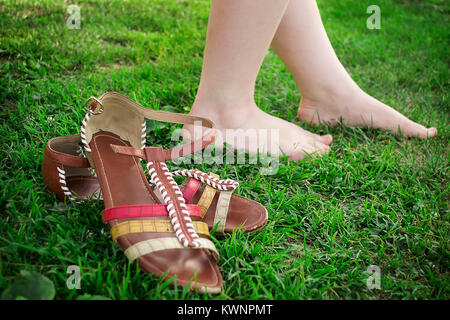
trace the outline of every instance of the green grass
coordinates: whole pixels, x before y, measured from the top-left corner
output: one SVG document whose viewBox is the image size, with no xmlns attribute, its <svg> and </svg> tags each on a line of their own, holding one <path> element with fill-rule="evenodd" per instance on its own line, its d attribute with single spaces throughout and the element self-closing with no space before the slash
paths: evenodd
<svg viewBox="0 0 450 320">
<path fill-rule="evenodd" d="M 281 161 L 278 174 L 262 177 L 254 166 L 201 165 L 200 169 L 213 170 L 241 182 L 237 192 L 261 202 L 268 208 L 269 220 L 265 229 L 250 235 L 238 233 L 214 240 L 221 255 L 219 265 L 224 277 L 224 292 L 216 297 L 174 288 L 128 263 L 121 249 L 110 240 L 108 229 L 101 221 L 102 204 L 93 202 L 85 204 L 62 204 L 45 191 L 40 169 L 45 142 L 52 137 L 78 133 L 84 111 L 82 105 L 87 97 L 114 90 L 156 110 L 168 106 L 187 114 L 194 98 L 200 76 L 209 5 L 208 1 L 171 0 L 143 1 L 75 1 L 81 6 L 82 30 L 70 30 L 65 27 L 66 1 L 21 1 L 1 0 L 0 5 L 0 139 L 1 143 L 0 172 L 0 291 L 8 287 L 21 270 L 38 271 L 55 283 L 57 299 L 73 299 L 85 293 L 119 299 L 450 299 L 448 190 L 449 138 L 448 70 L 449 56 L 448 8 L 444 1 L 355 1 L 347 0 L 319 1 L 324 23 L 337 53 L 351 75 L 364 90 L 422 124 L 437 127 L 440 135 L 430 140 L 405 139 L 387 132 L 344 127 L 312 127 L 295 119 L 300 95 L 290 74 L 272 50 L 267 56 L 257 81 L 256 101 L 263 110 L 298 124 L 316 133 L 331 133 L 334 137 L 331 153 L 321 158 L 309 158 L 299 162 Z M 73 264 L 82 266 L 81 290 L 68 290 L 66 267 Z M 366 8 L 373 3 L 381 7 L 382 30 L 368 30 Z M 368 290 L 366 284 L 370 264 L 381 267 L 381 289 Z M 172 127 L 166 126 L 155 131 L 149 140 L 151 144 L 167 145 Z"/>
</svg>

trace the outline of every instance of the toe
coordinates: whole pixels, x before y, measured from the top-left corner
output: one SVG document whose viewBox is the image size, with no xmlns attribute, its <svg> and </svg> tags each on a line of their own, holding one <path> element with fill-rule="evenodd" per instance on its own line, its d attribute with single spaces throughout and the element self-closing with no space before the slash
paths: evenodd
<svg viewBox="0 0 450 320">
<path fill-rule="evenodd" d="M 326 145 L 330 145 L 332 143 L 333 139 L 333 137 L 329 134 L 321 136 L 320 135 L 320 139 L 319 141 L 324 144 Z"/>
<path fill-rule="evenodd" d="M 308 155 L 314 157 L 320 156 L 328 152 L 330 147 L 326 145 L 316 141 L 313 142 L 309 143 L 298 147 L 294 149 L 289 158 L 294 161 L 302 159 Z"/>
<path fill-rule="evenodd" d="M 321 143 L 326 145 L 330 145 L 333 140 L 332 136 L 329 134 L 321 136 L 313 133 L 308 132 L 310 137 L 315 141 L 317 141 Z"/>
<path fill-rule="evenodd" d="M 437 129 L 433 127 L 431 128 L 427 128 L 424 126 L 409 120 L 404 126 L 401 126 L 402 134 L 407 137 L 417 137 L 423 139 L 431 138 L 437 134 Z"/>
<path fill-rule="evenodd" d="M 437 129 L 434 127 L 430 127 L 432 128 L 427 129 L 427 137 L 429 138 L 434 137 L 437 133 Z"/>
</svg>

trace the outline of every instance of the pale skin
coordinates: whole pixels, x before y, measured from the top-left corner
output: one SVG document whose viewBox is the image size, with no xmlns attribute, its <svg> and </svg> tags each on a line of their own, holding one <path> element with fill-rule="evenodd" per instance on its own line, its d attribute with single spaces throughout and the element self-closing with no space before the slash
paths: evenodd
<svg viewBox="0 0 450 320">
<path fill-rule="evenodd" d="M 436 128 L 427 128 L 410 120 L 389 106 L 365 93 L 351 78 L 336 56 L 322 23 L 317 5 L 315 0 L 212 0 L 206 40 L 202 73 L 195 101 L 190 114 L 206 117 L 214 121 L 219 131 L 227 129 L 277 129 L 279 136 L 278 148 L 292 160 L 299 160 L 309 154 L 318 155 L 328 152 L 332 141 L 331 135 L 319 136 L 285 120 L 269 115 L 257 107 L 254 100 L 254 88 L 257 75 L 270 44 L 286 65 L 296 81 L 302 97 L 298 113 L 298 118 L 317 124 L 325 122 L 335 126 L 340 119 L 348 126 L 360 126 L 390 130 L 408 137 L 429 138 L 437 134 Z M 257 146 L 246 145 L 245 150 L 252 152 L 259 148 L 269 148 L 259 141 Z M 235 141 L 225 141 L 232 145 Z"/>
</svg>

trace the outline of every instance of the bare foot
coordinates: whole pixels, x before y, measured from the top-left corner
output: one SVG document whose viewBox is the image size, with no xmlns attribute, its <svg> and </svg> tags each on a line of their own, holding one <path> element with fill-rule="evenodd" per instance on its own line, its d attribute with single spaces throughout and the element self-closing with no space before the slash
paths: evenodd
<svg viewBox="0 0 450 320">
<path fill-rule="evenodd" d="M 378 128 L 387 130 L 391 130 L 395 133 L 399 133 L 399 129 L 402 135 L 408 137 L 418 137 L 424 139 L 437 135 L 437 128 L 427 128 L 410 120 L 392 108 L 365 93 L 361 89 L 357 88 L 345 94 L 323 94 L 322 97 L 317 97 L 313 99 L 306 97 L 302 97 L 298 113 L 298 117 L 308 122 L 312 122 L 316 124 L 323 122 L 327 123 L 331 125 L 336 125 L 338 120 L 342 119 L 343 123 L 350 126 L 360 126 L 372 128 Z"/>
<path fill-rule="evenodd" d="M 305 157 L 307 154 L 318 155 L 328 152 L 332 139 L 331 135 L 320 136 L 307 131 L 294 124 L 268 114 L 262 111 L 253 103 L 247 103 L 246 105 L 216 106 L 212 104 L 201 103 L 195 102 L 189 114 L 205 117 L 214 121 L 223 141 L 238 149 L 244 148 L 246 152 L 254 154 L 259 151 L 262 152 L 272 151 L 269 153 L 281 156 L 286 155 L 292 160 L 299 160 Z M 192 127 L 186 126 L 184 127 L 192 133 Z M 267 138 L 260 134 L 267 131 Z M 253 138 L 255 132 L 257 139 Z M 270 135 L 275 132 L 275 136 Z M 219 143 L 221 139 L 216 139 Z"/>
</svg>

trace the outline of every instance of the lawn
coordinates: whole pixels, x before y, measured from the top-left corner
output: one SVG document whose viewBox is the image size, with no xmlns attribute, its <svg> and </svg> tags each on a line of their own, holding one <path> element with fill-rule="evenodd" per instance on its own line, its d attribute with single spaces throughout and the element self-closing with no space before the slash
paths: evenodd
<svg viewBox="0 0 450 320">
<path fill-rule="evenodd" d="M 449 28 L 449 11 L 445 1 L 393 0 L 362 1 L 338 0 L 318 1 L 323 20 L 338 56 L 357 83 L 370 94 L 393 106 L 413 120 L 438 129 L 438 136 L 430 140 L 406 139 L 388 132 L 345 127 L 315 127 L 296 121 L 295 114 L 301 97 L 291 76 L 274 52 L 269 50 L 258 78 L 255 98 L 261 109 L 321 134 L 329 133 L 334 136 L 331 152 L 326 156 L 294 162 L 282 158 L 277 175 L 265 176 L 253 165 L 198 165 L 202 171 L 214 171 L 242 183 L 236 192 L 265 204 L 270 214 L 265 229 L 249 235 L 238 232 L 223 238 L 212 238 L 221 254 L 219 263 L 224 279 L 224 291 L 218 296 L 206 295 L 175 288 L 129 264 L 121 249 L 111 241 L 108 228 L 101 222 L 102 203 L 61 203 L 44 189 L 41 166 L 45 142 L 52 137 L 78 133 L 84 113 L 83 102 L 88 97 L 116 90 L 153 109 L 169 109 L 188 114 L 195 95 L 200 76 L 209 5 L 206 0 L 72 1 L 81 7 L 81 30 L 66 28 L 68 1 L 0 0 L 0 153 L 0 293 L 14 283 L 21 270 L 35 271 L 49 278 L 56 288 L 56 299 L 72 299 L 96 295 L 116 299 L 450 299 L 449 248 L 449 104 L 448 100 Z M 173 126 L 161 125 L 148 134 L 148 145 L 168 145 Z M 366 29 L 367 7 L 373 3 L 381 7 L 381 30 Z M 68 265 L 79 265 L 82 271 L 81 290 L 67 289 Z M 379 266 L 381 273 L 380 289 L 367 287 L 370 265 Z M 180 168 L 169 162 L 170 169 Z"/>
</svg>

